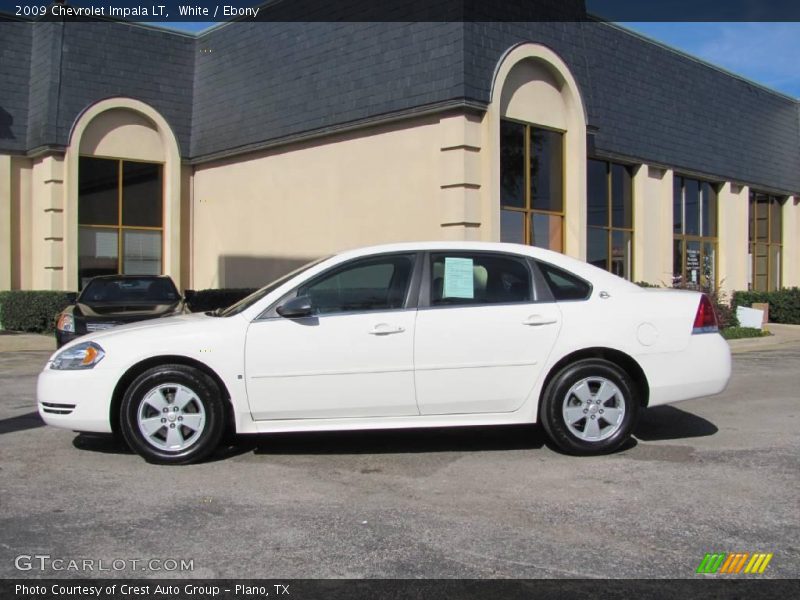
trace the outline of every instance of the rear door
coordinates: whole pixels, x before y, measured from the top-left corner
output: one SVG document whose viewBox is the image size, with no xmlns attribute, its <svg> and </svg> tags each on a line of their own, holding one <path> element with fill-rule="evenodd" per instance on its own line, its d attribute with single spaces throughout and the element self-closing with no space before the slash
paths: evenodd
<svg viewBox="0 0 800 600">
<path fill-rule="evenodd" d="M 518 409 L 532 390 L 555 343 L 561 324 L 561 312 L 549 294 L 537 294 L 531 266 L 525 257 L 500 253 L 470 252 L 434 252 L 427 255 L 421 304 L 417 317 L 414 345 L 417 402 L 421 414 L 503 413 Z"/>
</svg>

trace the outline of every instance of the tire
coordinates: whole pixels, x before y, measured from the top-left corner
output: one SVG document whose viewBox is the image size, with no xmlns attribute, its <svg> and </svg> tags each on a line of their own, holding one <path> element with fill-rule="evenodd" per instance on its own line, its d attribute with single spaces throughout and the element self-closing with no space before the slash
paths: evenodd
<svg viewBox="0 0 800 600">
<path fill-rule="evenodd" d="M 127 389 L 121 403 L 120 426 L 125 440 L 131 449 L 151 463 L 180 465 L 197 462 L 208 456 L 218 445 L 225 427 L 224 401 L 216 384 L 209 376 L 194 368 L 182 365 L 162 365 L 148 370 L 137 377 Z"/>
<path fill-rule="evenodd" d="M 613 452 L 628 441 L 637 421 L 641 402 L 637 388 L 626 373 L 613 363 L 600 359 L 585 359 L 562 368 L 549 383 L 544 392 L 540 414 L 542 423 L 550 439 L 561 450 L 569 454 L 582 455 L 593 455 Z"/>
</svg>

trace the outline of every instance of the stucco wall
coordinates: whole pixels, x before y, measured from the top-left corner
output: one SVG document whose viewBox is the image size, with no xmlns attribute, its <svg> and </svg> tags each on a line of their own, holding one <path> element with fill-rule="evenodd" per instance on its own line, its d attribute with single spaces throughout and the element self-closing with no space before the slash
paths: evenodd
<svg viewBox="0 0 800 600">
<path fill-rule="evenodd" d="M 195 288 L 257 286 L 311 259 L 351 247 L 386 242 L 443 238 L 438 207 L 441 163 L 439 118 L 429 117 L 266 152 L 229 161 L 197 166 L 193 179 L 192 221 L 193 225 L 191 286 Z"/>
</svg>

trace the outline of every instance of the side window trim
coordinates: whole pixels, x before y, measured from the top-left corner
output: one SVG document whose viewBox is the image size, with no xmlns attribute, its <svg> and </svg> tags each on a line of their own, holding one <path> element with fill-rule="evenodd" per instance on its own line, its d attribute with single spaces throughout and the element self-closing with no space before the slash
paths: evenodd
<svg viewBox="0 0 800 600">
<path fill-rule="evenodd" d="M 297 296 L 298 290 L 302 287 L 311 285 L 337 271 L 343 270 L 360 261 L 378 258 L 398 256 L 409 256 L 413 255 L 410 280 L 402 306 L 398 308 L 391 308 L 383 309 L 379 312 L 410 310 L 416 310 L 420 283 L 422 276 L 422 269 L 423 253 L 415 251 L 407 252 L 390 252 L 360 257 L 335 265 L 293 288 L 274 302 L 253 321 L 258 321 L 284 318 L 277 314 L 277 308 L 288 300 Z M 357 311 L 342 311 L 326 313 L 319 315 L 314 315 L 313 318 L 321 318 L 333 316 L 363 314 L 377 311 L 365 310 Z"/>
<path fill-rule="evenodd" d="M 528 260 L 529 267 L 533 275 L 534 297 L 534 303 L 551 303 L 556 302 L 555 298 L 536 260 L 529 257 Z"/>
<path fill-rule="evenodd" d="M 450 252 L 446 249 L 442 250 L 425 251 L 422 260 L 421 281 L 418 304 L 418 309 L 432 309 L 501 306 L 540 303 L 553 300 L 543 299 L 540 291 L 545 288 L 549 295 L 549 288 L 539 273 L 538 277 L 542 279 L 541 285 L 537 279 L 537 271 L 532 267 L 531 260 L 527 256 L 494 251 L 486 251 L 454 250 Z M 519 302 L 491 303 L 483 303 L 479 302 L 450 305 L 433 305 L 431 301 L 431 270 L 432 258 L 433 254 L 443 254 L 457 256 L 488 256 L 504 258 L 516 261 L 524 265 L 529 275 L 531 300 Z"/>
<path fill-rule="evenodd" d="M 547 289 L 552 299 L 551 302 L 581 302 L 588 301 L 591 297 L 593 293 L 593 284 L 583 278 L 568 270 L 537 259 L 531 259 L 534 267 L 542 283 L 544 289 Z M 542 263 L 557 270 L 565 272 L 570 276 L 582 282 L 586 285 L 588 290 L 585 296 L 580 298 L 564 299 L 557 299 L 554 293 L 550 287 L 544 274 L 541 267 Z"/>
</svg>

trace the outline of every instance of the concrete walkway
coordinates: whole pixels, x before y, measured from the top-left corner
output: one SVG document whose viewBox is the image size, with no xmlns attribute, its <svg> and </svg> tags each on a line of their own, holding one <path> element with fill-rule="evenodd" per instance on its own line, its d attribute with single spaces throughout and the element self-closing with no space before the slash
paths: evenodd
<svg viewBox="0 0 800 600">
<path fill-rule="evenodd" d="M 736 354 L 746 352 L 781 348 L 792 345 L 800 347 L 800 325 L 769 324 L 767 328 L 773 335 L 767 337 L 736 340 L 729 341 L 732 353 Z M 56 351 L 54 335 L 30 334 L 0 331 L 0 352 L 31 351 Z"/>
<path fill-rule="evenodd" d="M 783 348 L 790 346 L 800 346 L 800 325 L 790 325 L 769 323 L 765 328 L 773 335 L 759 338 L 751 338 L 735 340 L 728 340 L 733 354 L 753 351 L 768 350 Z"/>
</svg>

